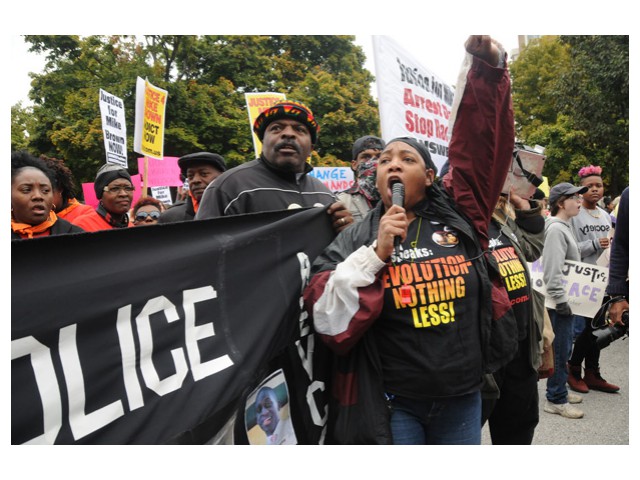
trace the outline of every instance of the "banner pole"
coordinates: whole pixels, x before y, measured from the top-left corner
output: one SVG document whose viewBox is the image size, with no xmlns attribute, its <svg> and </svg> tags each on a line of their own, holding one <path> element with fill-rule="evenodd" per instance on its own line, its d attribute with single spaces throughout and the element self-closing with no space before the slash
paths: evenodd
<svg viewBox="0 0 640 480">
<path fill-rule="evenodd" d="M 147 196 L 147 187 L 148 167 L 148 158 L 145 154 L 144 158 L 144 162 L 143 183 L 143 190 L 141 194 L 142 198 Z"/>
</svg>

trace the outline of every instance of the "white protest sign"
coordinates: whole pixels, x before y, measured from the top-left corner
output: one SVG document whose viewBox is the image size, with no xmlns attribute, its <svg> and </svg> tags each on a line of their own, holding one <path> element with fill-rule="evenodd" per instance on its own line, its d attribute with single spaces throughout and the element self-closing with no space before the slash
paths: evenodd
<svg viewBox="0 0 640 480">
<path fill-rule="evenodd" d="M 167 205 L 172 205 L 173 203 L 171 198 L 170 187 L 166 186 L 161 187 L 150 187 L 153 198 L 158 200 Z"/>
<path fill-rule="evenodd" d="M 128 168 L 127 155 L 126 126 L 123 100 L 101 89 L 99 90 L 99 99 L 106 156 L 106 163 L 110 163 L 119 165 Z"/>
<path fill-rule="evenodd" d="M 590 318 L 594 318 L 602 304 L 608 280 L 608 268 L 581 262 L 576 262 L 566 260 L 562 270 L 564 288 L 569 299 L 568 303 L 574 314 Z M 550 308 L 555 308 L 555 302 L 547 296 L 546 288 L 543 278 L 543 257 L 529 265 L 533 288 L 537 291 L 545 295 L 545 307 Z"/>
<path fill-rule="evenodd" d="M 427 147 L 436 166 L 440 169 L 448 158 L 448 130 L 454 95 L 454 90 L 428 69 L 421 65 L 407 52 L 387 36 L 373 36 L 374 58 L 382 136 L 387 141 L 397 137 L 411 137 L 423 143 Z"/>
<path fill-rule="evenodd" d="M 312 171 L 307 174 L 320 180 L 333 192 L 339 192 L 350 188 L 354 182 L 353 169 L 346 167 L 314 167 Z"/>
</svg>

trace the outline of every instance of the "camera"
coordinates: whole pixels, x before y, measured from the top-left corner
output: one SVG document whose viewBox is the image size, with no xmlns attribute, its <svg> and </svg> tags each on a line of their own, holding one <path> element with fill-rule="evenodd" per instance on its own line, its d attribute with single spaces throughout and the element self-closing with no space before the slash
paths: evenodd
<svg viewBox="0 0 640 480">
<path fill-rule="evenodd" d="M 622 324 L 616 324 L 607 326 L 593 331 L 593 334 L 596 338 L 596 343 L 599 349 L 607 348 L 612 342 L 625 335 L 628 335 L 628 324 L 629 314 L 627 310 L 622 313 Z"/>
</svg>

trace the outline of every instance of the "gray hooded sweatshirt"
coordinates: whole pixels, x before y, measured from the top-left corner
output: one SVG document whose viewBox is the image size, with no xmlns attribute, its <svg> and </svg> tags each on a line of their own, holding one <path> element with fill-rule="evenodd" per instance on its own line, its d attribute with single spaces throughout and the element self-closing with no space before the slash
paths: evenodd
<svg viewBox="0 0 640 480">
<path fill-rule="evenodd" d="M 556 304 L 568 302 L 568 297 L 562 282 L 563 278 L 562 271 L 565 260 L 577 261 L 581 261 L 580 253 L 577 242 L 571 224 L 557 217 L 548 217 L 546 221 L 544 236 L 543 259 L 543 278 L 547 291 L 548 295 Z"/>
</svg>

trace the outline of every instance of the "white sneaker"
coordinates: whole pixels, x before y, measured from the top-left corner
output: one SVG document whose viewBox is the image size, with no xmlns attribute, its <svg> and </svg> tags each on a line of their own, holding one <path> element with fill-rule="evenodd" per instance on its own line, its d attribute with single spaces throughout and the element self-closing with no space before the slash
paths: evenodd
<svg viewBox="0 0 640 480">
<path fill-rule="evenodd" d="M 568 402 L 571 404 L 575 404 L 582 403 L 583 399 L 582 396 L 579 395 L 571 392 L 568 392 Z"/>
<path fill-rule="evenodd" d="M 547 400 L 544 407 L 545 412 L 554 414 L 558 414 L 566 418 L 574 419 L 578 419 L 584 417 L 584 413 L 580 410 L 573 406 L 569 403 L 559 404 L 553 404 Z"/>
</svg>

